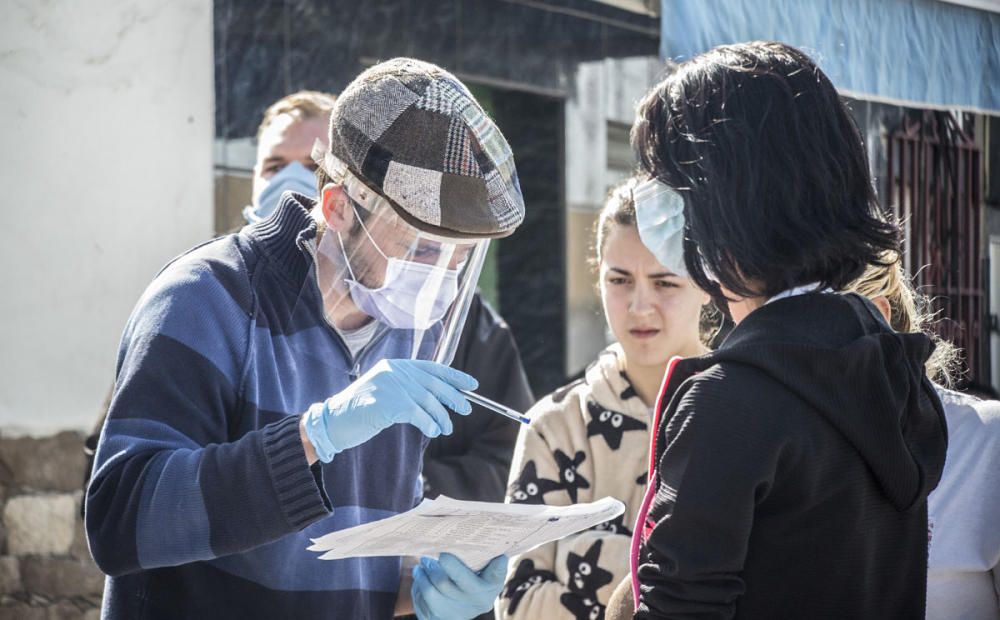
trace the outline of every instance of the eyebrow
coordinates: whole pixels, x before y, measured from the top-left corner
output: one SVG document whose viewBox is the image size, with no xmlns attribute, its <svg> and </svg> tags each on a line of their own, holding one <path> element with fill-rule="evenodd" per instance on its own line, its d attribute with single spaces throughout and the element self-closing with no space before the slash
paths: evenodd
<svg viewBox="0 0 1000 620">
<path fill-rule="evenodd" d="M 647 277 L 654 279 L 660 278 L 673 277 L 681 277 L 676 274 L 668 271 L 666 272 L 662 272 L 650 274 Z M 624 269 L 616 267 L 609 267 L 609 271 L 613 271 L 620 274 L 627 276 L 633 276 L 630 272 Z"/>
<path fill-rule="evenodd" d="M 285 161 L 285 157 L 278 155 L 271 155 L 264 159 L 261 165 L 265 165 L 271 163 Z"/>
</svg>

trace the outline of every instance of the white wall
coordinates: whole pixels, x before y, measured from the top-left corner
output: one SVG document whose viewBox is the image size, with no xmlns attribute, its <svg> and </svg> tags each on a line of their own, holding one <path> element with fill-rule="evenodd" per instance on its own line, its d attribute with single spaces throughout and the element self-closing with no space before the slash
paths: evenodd
<svg viewBox="0 0 1000 620">
<path fill-rule="evenodd" d="M 0 141 L 0 368 L 0 431 L 43 434 L 65 428 L 89 428 L 113 380 L 118 338 L 136 298 L 166 260 L 212 234 L 213 49 L 211 3 L 198 0 L 151 1 L 19 2 L 0 0 Z"/>
</svg>

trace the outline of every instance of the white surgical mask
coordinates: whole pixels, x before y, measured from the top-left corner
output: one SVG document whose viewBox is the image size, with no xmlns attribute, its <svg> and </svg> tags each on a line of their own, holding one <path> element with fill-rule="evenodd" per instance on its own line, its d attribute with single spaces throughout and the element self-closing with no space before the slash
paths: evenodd
<svg viewBox="0 0 1000 620">
<path fill-rule="evenodd" d="M 374 247 L 388 261 L 383 285 L 375 289 L 364 285 L 356 277 L 351 267 L 339 231 L 337 236 L 352 279 L 346 280 L 352 299 L 359 309 L 380 322 L 392 328 L 426 330 L 442 319 L 457 296 L 459 271 L 435 265 L 386 257 L 362 223 L 363 229 Z M 432 291 L 431 297 L 424 291 Z"/>
<path fill-rule="evenodd" d="M 632 192 L 635 209 L 638 232 L 643 243 L 661 264 L 675 274 L 682 277 L 688 277 L 684 256 L 683 244 L 685 223 L 683 198 L 674 190 L 656 179 L 652 179 L 638 185 Z"/>
</svg>

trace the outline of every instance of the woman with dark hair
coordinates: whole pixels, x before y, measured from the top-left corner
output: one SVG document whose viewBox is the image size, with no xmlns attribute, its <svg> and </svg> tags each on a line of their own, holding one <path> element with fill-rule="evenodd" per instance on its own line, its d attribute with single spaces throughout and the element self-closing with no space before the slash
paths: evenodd
<svg viewBox="0 0 1000 620">
<path fill-rule="evenodd" d="M 650 180 L 636 190 L 636 210 L 643 241 L 672 272 L 684 268 L 698 286 L 724 300 L 736 326 L 716 352 L 670 363 L 656 408 L 648 487 L 633 534 L 633 594 L 636 618 L 923 618 L 925 604 L 927 557 L 927 495 L 939 481 L 947 442 L 941 405 L 922 367 L 933 346 L 925 335 L 894 333 L 870 303 L 858 295 L 837 294 L 898 244 L 898 228 L 880 213 L 873 190 L 861 136 L 829 80 L 805 54 L 782 43 L 759 42 L 718 47 L 683 64 L 640 102 L 632 143 Z M 662 232 L 679 228 L 685 233 L 674 237 Z"/>
</svg>

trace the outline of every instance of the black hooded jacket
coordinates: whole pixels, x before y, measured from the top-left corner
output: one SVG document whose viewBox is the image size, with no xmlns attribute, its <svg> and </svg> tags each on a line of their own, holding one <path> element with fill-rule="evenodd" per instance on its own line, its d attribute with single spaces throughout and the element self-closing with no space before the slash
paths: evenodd
<svg viewBox="0 0 1000 620">
<path fill-rule="evenodd" d="M 638 575 L 641 596 L 636 618 L 887 618 L 924 618 L 928 539 L 926 498 L 941 477 L 947 441 L 943 410 L 922 368 L 933 346 L 924 335 L 893 333 L 870 303 L 857 295 L 809 294 L 775 301 L 751 313 L 713 354 L 678 362 L 664 383 L 655 448 L 655 492 L 646 522 L 646 540 L 640 552 Z"/>
</svg>

